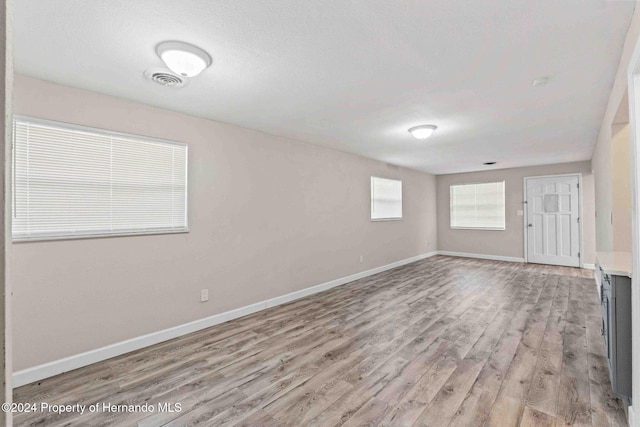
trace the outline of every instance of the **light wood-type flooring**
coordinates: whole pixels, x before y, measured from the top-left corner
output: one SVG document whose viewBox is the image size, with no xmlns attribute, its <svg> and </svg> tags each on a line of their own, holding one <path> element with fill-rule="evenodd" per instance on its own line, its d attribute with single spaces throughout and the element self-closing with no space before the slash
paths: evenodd
<svg viewBox="0 0 640 427">
<path fill-rule="evenodd" d="M 39 412 L 15 416 L 15 425 L 62 426 L 338 426 L 378 425 L 383 426 L 604 426 L 627 425 L 622 404 L 612 395 L 604 353 L 598 293 L 590 270 L 436 256 L 167 342 L 16 389 L 15 402 L 46 402 L 50 404 L 148 404 L 156 406 L 155 413 L 106 412 L 54 415 Z M 181 412 L 159 412 L 158 403 L 181 404 Z"/>
</svg>

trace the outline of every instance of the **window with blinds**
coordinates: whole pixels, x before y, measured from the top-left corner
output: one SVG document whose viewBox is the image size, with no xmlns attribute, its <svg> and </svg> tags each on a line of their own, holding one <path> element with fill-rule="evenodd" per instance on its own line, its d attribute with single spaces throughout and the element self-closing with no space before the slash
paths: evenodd
<svg viewBox="0 0 640 427">
<path fill-rule="evenodd" d="M 186 144 L 160 140 L 43 120 L 16 116 L 14 122 L 13 156 L 12 235 L 14 241 L 41 239 L 180 232 L 187 232 L 187 161 L 188 149 Z"/>
<path fill-rule="evenodd" d="M 402 181 L 371 176 L 371 220 L 379 220 L 402 219 Z"/>
<path fill-rule="evenodd" d="M 505 230 L 505 182 L 497 182 L 455 185 L 450 185 L 450 228 L 477 229 Z"/>
</svg>

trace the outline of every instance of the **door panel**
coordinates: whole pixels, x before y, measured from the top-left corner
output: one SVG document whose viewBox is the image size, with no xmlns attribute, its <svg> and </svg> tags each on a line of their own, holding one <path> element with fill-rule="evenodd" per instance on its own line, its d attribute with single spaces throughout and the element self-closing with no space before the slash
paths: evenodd
<svg viewBox="0 0 640 427">
<path fill-rule="evenodd" d="M 580 245 L 579 202 L 579 179 L 577 175 L 537 178 L 526 178 L 527 206 L 527 262 L 571 266 L 581 266 L 579 257 Z"/>
<path fill-rule="evenodd" d="M 547 245 L 547 251 L 549 255 L 559 255 L 557 249 L 558 244 L 557 239 L 557 230 L 556 226 L 557 222 L 557 216 L 546 216 L 547 226 L 547 236 L 548 240 Z"/>
</svg>

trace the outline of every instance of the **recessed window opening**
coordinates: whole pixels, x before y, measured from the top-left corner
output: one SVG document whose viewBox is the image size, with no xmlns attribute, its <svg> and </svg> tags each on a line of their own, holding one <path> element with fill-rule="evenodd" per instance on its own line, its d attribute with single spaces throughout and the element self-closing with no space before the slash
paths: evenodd
<svg viewBox="0 0 640 427">
<path fill-rule="evenodd" d="M 371 220 L 395 220 L 402 219 L 402 181 L 371 176 Z"/>
<path fill-rule="evenodd" d="M 450 186 L 450 227 L 453 229 L 472 229 L 505 230 L 505 186 L 504 181 L 496 182 L 453 185 Z"/>
<path fill-rule="evenodd" d="M 12 236 L 14 241 L 65 238 L 182 232 L 187 231 L 187 168 L 188 148 L 186 144 L 25 117 L 14 118 Z"/>
</svg>

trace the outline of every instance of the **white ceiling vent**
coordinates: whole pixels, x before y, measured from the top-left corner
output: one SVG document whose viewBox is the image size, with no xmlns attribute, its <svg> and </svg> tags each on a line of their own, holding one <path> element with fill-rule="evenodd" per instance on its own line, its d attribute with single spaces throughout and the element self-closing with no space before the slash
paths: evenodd
<svg viewBox="0 0 640 427">
<path fill-rule="evenodd" d="M 163 86 L 173 88 L 177 88 L 182 87 L 186 85 L 188 81 L 187 79 L 173 72 L 166 69 L 158 68 L 154 68 L 145 71 L 144 75 L 149 79 L 154 82 Z"/>
</svg>

